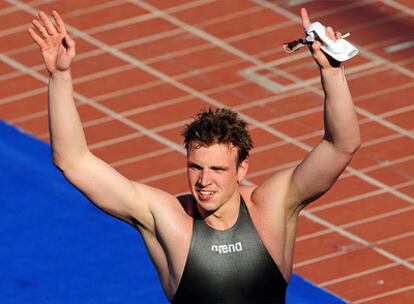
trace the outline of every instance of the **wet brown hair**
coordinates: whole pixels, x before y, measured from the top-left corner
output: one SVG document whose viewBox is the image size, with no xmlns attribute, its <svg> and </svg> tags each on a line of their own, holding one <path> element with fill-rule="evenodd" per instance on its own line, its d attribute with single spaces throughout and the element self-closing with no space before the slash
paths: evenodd
<svg viewBox="0 0 414 304">
<path fill-rule="evenodd" d="M 249 152 L 253 147 L 253 142 L 247 128 L 247 123 L 235 112 L 227 108 L 219 108 L 214 110 L 210 108 L 210 109 L 199 112 L 193 120 L 193 121 L 186 125 L 186 129 L 181 133 L 184 138 L 184 144 L 188 152 L 190 147 L 208 147 L 214 144 L 230 144 L 239 150 L 238 151 L 237 167 L 249 156 Z"/>
</svg>

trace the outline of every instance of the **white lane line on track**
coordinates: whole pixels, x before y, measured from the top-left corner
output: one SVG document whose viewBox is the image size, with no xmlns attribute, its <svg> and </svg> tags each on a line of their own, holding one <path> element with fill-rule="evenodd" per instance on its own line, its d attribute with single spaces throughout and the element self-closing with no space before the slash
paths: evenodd
<svg viewBox="0 0 414 304">
<path fill-rule="evenodd" d="M 204 39 L 234 55 L 239 57 L 256 65 L 263 65 L 263 62 L 255 57 L 248 54 L 213 36 L 170 15 L 140 0 L 128 0 L 132 3 L 134 3 L 152 12 L 165 20 L 170 22 L 203 39 Z M 357 106 L 355 106 L 356 111 L 360 114 L 365 116 L 397 132 L 399 132 L 414 139 L 414 135 L 402 128 Z M 278 75 L 297 83 L 301 82 L 301 79 L 282 70 L 274 69 L 274 72 Z M 322 96 L 324 94 L 320 89 L 309 87 L 310 90 Z M 285 15 L 290 13 L 287 11 L 282 9 Z M 256 3 L 263 1 L 257 0 Z M 371 57 L 375 55 L 370 54 Z M 368 51 L 364 52 L 368 54 Z M 295 20 L 297 20 L 296 16 Z"/>
<path fill-rule="evenodd" d="M 388 296 L 397 294 L 414 289 L 414 284 L 409 286 L 408 286 L 392 290 L 384 293 L 378 294 L 377 295 L 358 300 L 353 302 L 353 304 L 360 304 L 375 300 Z"/>
<path fill-rule="evenodd" d="M 393 0 L 381 0 L 383 3 L 401 11 L 406 14 L 412 16 L 414 16 L 414 11 L 413 9 L 402 4 Z"/>
<path fill-rule="evenodd" d="M 9 6 L 11 7 L 7 7 L 0 10 L 0 16 L 16 12 L 20 9 L 19 8 L 15 6 Z M 27 5 L 32 6 L 38 6 L 36 5 L 47 3 L 53 2 L 56 0 L 34 0 L 36 1 L 28 2 Z"/>
<path fill-rule="evenodd" d="M 410 40 L 412 41 L 408 41 L 397 44 L 392 45 L 385 48 L 384 51 L 387 53 L 393 53 L 410 48 L 414 47 L 414 40 Z"/>
<path fill-rule="evenodd" d="M 95 108 L 96 109 L 134 129 L 153 139 L 180 153 L 184 153 L 183 147 L 155 133 L 132 121 L 125 118 L 118 113 L 100 104 L 95 101 L 84 96 L 78 93 L 74 92 L 74 98 L 78 100 Z M 34 71 L 29 68 L 10 58 L 0 53 L 0 60 L 13 67 L 24 72 L 41 81 L 47 84 L 48 82 L 48 78 L 39 73 Z"/>
<path fill-rule="evenodd" d="M 335 225 L 321 218 L 316 216 L 309 212 L 303 211 L 303 215 L 307 218 L 323 226 L 330 228 L 331 231 L 334 231 L 341 235 L 346 237 L 360 244 L 371 248 L 378 253 L 397 263 L 402 265 L 409 269 L 414 271 L 414 265 L 408 261 L 404 260 L 397 256 L 375 245 L 356 235 L 351 233 L 346 230 Z"/>
<path fill-rule="evenodd" d="M 384 265 L 359 272 L 356 272 L 351 275 L 345 276 L 335 279 L 323 282 L 318 284 L 318 286 L 323 287 L 325 287 L 339 283 L 349 280 L 357 278 L 362 276 L 371 274 L 394 267 L 398 265 L 397 263 L 391 263 Z"/>
</svg>

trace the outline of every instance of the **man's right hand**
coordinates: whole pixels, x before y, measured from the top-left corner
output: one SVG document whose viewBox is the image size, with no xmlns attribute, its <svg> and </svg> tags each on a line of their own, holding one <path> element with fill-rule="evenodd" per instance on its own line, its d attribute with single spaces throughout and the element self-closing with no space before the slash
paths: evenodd
<svg viewBox="0 0 414 304">
<path fill-rule="evenodd" d="M 66 71 L 70 68 L 71 63 L 76 54 L 75 47 L 75 42 L 70 37 L 67 32 L 63 21 L 59 14 L 55 11 L 51 12 L 56 23 L 56 26 L 52 23 L 44 12 L 39 11 L 38 15 L 38 19 L 34 19 L 32 23 L 37 32 L 32 28 L 28 29 L 29 34 L 36 44 L 40 47 L 43 59 L 45 63 L 46 67 L 50 74 L 54 74 Z"/>
</svg>

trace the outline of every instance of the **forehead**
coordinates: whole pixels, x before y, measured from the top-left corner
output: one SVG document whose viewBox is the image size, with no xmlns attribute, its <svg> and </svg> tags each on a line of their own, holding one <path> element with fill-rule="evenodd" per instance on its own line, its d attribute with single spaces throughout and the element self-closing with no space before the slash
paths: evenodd
<svg viewBox="0 0 414 304">
<path fill-rule="evenodd" d="M 187 160 L 202 164 L 206 163 L 207 164 L 226 164 L 236 161 L 237 157 L 237 149 L 233 146 L 229 144 L 216 144 L 218 143 L 206 147 L 202 146 L 192 145 L 188 148 L 187 153 Z"/>
</svg>

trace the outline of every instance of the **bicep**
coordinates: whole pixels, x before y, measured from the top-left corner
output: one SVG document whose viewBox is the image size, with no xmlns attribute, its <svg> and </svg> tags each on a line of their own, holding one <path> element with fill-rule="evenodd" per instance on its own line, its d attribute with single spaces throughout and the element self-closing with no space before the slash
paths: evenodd
<svg viewBox="0 0 414 304">
<path fill-rule="evenodd" d="M 294 199 L 298 204 L 306 205 L 328 191 L 352 159 L 352 154 L 345 153 L 335 148 L 333 144 L 323 139 L 292 172 L 290 184 L 290 192 Z"/>
<path fill-rule="evenodd" d="M 150 196 L 149 192 L 152 192 L 152 188 L 135 182 L 128 179 L 102 160 L 90 153 L 88 153 L 75 167 L 67 169 L 63 172 L 66 178 L 78 189 L 86 195 L 91 202 L 104 211 L 131 224 L 138 222 L 142 225 L 149 227 L 153 225 L 153 221 L 149 206 L 147 197 Z"/>
</svg>

